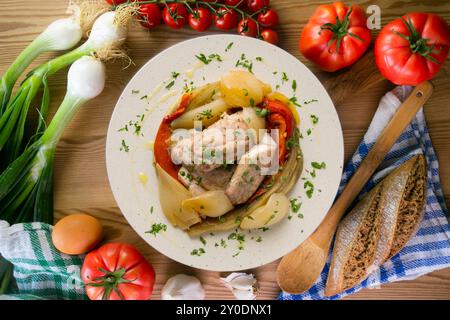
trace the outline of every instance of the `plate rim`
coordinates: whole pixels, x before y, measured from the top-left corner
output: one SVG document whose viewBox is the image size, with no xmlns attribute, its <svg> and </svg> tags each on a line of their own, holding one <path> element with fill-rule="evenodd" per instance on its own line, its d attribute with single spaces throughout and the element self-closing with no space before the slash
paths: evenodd
<svg viewBox="0 0 450 320">
<path fill-rule="evenodd" d="M 243 36 L 230 34 L 215 34 L 211 35 L 205 35 L 187 39 L 166 48 L 149 59 L 141 66 L 124 86 L 116 102 L 108 124 L 107 133 L 105 144 L 105 159 L 109 186 L 117 206 L 128 224 L 133 230 L 145 243 L 164 256 L 170 259 L 186 266 L 198 269 L 216 272 L 239 271 L 258 268 L 274 262 L 290 252 L 290 251 L 270 261 L 260 264 L 254 264 L 250 266 L 238 267 L 232 269 L 226 268 L 216 268 L 191 265 L 186 262 L 169 255 L 158 248 L 152 245 L 145 236 L 136 230 L 125 213 L 118 201 L 112 183 L 110 161 L 108 161 L 111 152 L 108 147 L 112 139 L 110 133 L 112 131 L 113 119 L 120 103 L 125 90 L 132 81 L 137 78 L 143 69 L 168 51 L 185 45 L 203 38 L 220 38 L 239 39 L 241 42 Z M 325 87 L 313 72 L 299 59 L 289 52 L 282 48 L 266 42 L 262 42 L 267 46 L 274 47 L 278 50 L 280 50 L 294 58 L 296 62 L 308 69 L 314 79 L 319 83 L 330 102 L 333 107 L 337 121 L 336 125 L 339 133 L 340 148 L 339 153 L 339 176 L 342 177 L 344 170 L 345 151 L 344 138 L 341 121 L 335 105 Z M 303 241 L 298 243 L 297 247 L 309 238 L 322 223 L 333 204 L 338 194 L 340 181 L 335 187 L 334 193 L 336 195 L 327 208 L 321 220 L 309 235 Z M 246 36 L 245 40 L 254 41 L 263 41 L 253 38 L 247 38 Z"/>
</svg>

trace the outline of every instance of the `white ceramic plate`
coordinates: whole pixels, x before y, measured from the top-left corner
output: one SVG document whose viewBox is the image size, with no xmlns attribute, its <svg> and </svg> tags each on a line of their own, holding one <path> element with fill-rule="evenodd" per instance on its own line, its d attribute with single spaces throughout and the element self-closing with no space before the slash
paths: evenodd
<svg viewBox="0 0 450 320">
<path fill-rule="evenodd" d="M 111 187 L 119 207 L 130 224 L 143 239 L 161 253 L 181 263 L 197 268 L 218 271 L 231 271 L 254 268 L 271 262 L 290 252 L 307 238 L 321 222 L 334 200 L 342 173 L 343 155 L 343 139 L 340 123 L 331 99 L 317 78 L 297 59 L 283 50 L 259 40 L 240 36 L 226 35 L 215 35 L 195 38 L 170 47 L 153 58 L 140 69 L 125 88 L 117 103 L 109 126 L 106 149 L 107 168 Z M 191 238 L 182 230 L 172 227 L 165 217 L 160 207 L 151 146 L 162 118 L 182 94 L 183 86 L 193 84 L 197 86 L 218 80 L 223 73 L 235 67 L 242 54 L 253 63 L 253 71 L 258 78 L 290 97 L 294 95 L 292 80 L 297 82 L 296 96 L 302 107 L 298 108 L 301 120 L 300 130 L 302 134 L 301 145 L 304 155 L 304 167 L 302 176 L 288 197 L 297 197 L 302 204 L 300 218 L 296 214 L 265 231 L 238 231 L 245 235 L 244 250 L 238 250 L 239 241 L 227 238 L 231 232 L 204 235 L 205 245 L 197 238 Z M 207 65 L 202 64 L 195 56 L 201 54 L 220 54 L 222 62 L 214 60 Z M 167 224 L 167 230 L 154 235 L 147 233 L 153 223 Z M 312 162 L 325 163 L 326 169 L 315 170 L 315 178 L 311 177 Z M 306 180 L 311 181 L 314 186 L 312 197 L 308 199 L 304 185 Z M 205 253 L 200 256 L 190 254 L 193 250 L 203 248 Z M 180 73 L 170 89 L 172 71 Z M 318 124 L 313 124 L 311 114 L 319 119 Z M 136 135 L 136 120 L 141 128 L 140 133 Z M 282 81 L 284 72 L 289 80 Z M 149 180 L 143 184 L 143 177 Z M 127 125 L 128 131 L 121 129 Z"/>
</svg>

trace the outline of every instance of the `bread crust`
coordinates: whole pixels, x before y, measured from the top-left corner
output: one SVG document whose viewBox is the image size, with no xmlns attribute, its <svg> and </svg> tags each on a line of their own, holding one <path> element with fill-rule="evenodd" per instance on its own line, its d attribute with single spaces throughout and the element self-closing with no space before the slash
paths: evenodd
<svg viewBox="0 0 450 320">
<path fill-rule="evenodd" d="M 325 291 L 325 296 L 331 296 L 337 294 L 354 286 L 362 281 L 388 259 L 400 251 L 415 233 L 419 226 L 423 215 L 426 196 L 426 163 L 424 155 L 416 155 L 395 170 L 379 183 L 366 195 L 360 201 L 340 223 L 337 232 L 328 276 Z"/>
</svg>

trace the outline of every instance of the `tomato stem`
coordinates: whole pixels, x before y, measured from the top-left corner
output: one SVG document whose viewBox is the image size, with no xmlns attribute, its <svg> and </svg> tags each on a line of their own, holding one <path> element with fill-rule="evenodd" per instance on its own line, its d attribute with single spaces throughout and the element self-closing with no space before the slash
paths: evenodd
<svg viewBox="0 0 450 320">
<path fill-rule="evenodd" d="M 126 269 L 122 268 L 115 271 L 108 271 L 102 268 L 97 269 L 105 274 L 104 275 L 96 278 L 92 279 L 93 282 L 85 284 L 94 287 L 104 287 L 104 290 L 102 298 L 104 300 L 108 300 L 111 293 L 113 290 L 120 298 L 120 299 L 124 300 L 122 293 L 118 289 L 118 285 L 122 283 L 130 283 L 136 280 L 128 280 L 123 278 L 126 272 Z"/>
<path fill-rule="evenodd" d="M 430 55 L 434 52 L 435 44 L 429 45 L 430 39 L 425 38 L 421 37 L 421 36 L 414 26 L 414 25 L 410 19 L 406 20 L 402 17 L 401 19 L 405 25 L 408 31 L 409 36 L 395 30 L 392 30 L 393 33 L 401 37 L 409 42 L 410 48 L 414 54 L 419 54 L 431 61 L 439 65 L 439 62 L 435 58 Z"/>
<path fill-rule="evenodd" d="M 362 38 L 355 34 L 348 31 L 350 24 L 350 17 L 353 8 L 350 8 L 341 22 L 337 15 L 335 24 L 330 23 L 326 23 L 321 26 L 321 30 L 327 30 L 332 31 L 333 35 L 332 39 L 327 43 L 329 48 L 333 42 L 336 41 L 336 52 L 339 54 L 340 45 L 343 38 L 348 35 L 357 39 L 364 42 Z"/>
</svg>

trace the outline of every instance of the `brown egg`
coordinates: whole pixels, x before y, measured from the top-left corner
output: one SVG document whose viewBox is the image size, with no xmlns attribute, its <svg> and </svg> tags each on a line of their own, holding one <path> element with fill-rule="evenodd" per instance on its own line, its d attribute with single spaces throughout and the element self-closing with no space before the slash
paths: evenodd
<svg viewBox="0 0 450 320">
<path fill-rule="evenodd" d="M 72 255 L 81 254 L 85 253 L 95 248 L 102 239 L 103 228 L 99 220 L 89 215 L 79 213 L 81 214 L 73 214 L 65 217 L 55 224 L 52 234 L 52 239 L 53 243 L 58 250 L 64 253 Z"/>
</svg>

